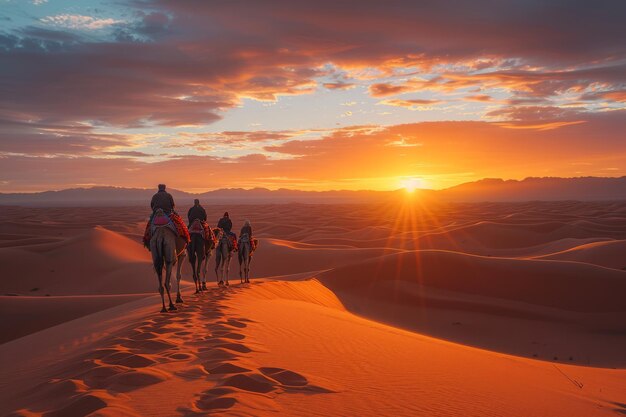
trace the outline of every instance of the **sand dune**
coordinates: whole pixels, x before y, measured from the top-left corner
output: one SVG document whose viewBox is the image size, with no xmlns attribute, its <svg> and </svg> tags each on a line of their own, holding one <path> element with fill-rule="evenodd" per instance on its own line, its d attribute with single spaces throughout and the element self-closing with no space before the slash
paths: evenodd
<svg viewBox="0 0 626 417">
<path fill-rule="evenodd" d="M 149 253 L 137 242 L 100 227 L 96 227 L 68 238 L 51 243 L 41 243 L 11 247 L 0 248 L 0 257 L 6 276 L 14 278 L 0 281 L 0 294 L 13 293 L 34 295 L 32 293 L 56 295 L 145 293 L 154 291 L 156 287 L 156 280 L 152 271 Z"/>
<path fill-rule="evenodd" d="M 446 251 L 427 250 L 401 253 L 370 260 L 354 265 L 336 268 L 320 275 L 319 279 L 331 288 L 341 290 L 362 288 L 388 280 L 400 280 L 447 290 L 508 300 L 578 312 L 626 312 L 626 307 L 622 295 L 626 289 L 626 276 L 624 272 L 591 265 L 557 261 L 527 260 L 482 257 Z"/>
<path fill-rule="evenodd" d="M 276 239 L 263 239 L 263 247 L 253 259 L 253 267 L 255 276 L 262 277 L 322 270 L 357 262 L 395 252 L 399 250 L 384 248 L 357 248 L 338 245 L 316 245 Z"/>
<path fill-rule="evenodd" d="M 591 368 L 529 360 L 448 343 L 360 318 L 346 311 L 335 295 L 317 282 L 266 282 L 192 297 L 177 314 L 161 315 L 154 312 L 154 298 L 126 304 L 0 346 L 1 365 L 16 395 L 1 387 L 0 412 L 20 410 L 12 415 L 43 413 L 58 415 L 196 415 L 219 412 L 236 415 L 282 414 L 287 415 L 498 415 L 517 416 L 540 415 L 612 415 L 623 410 L 624 371 Z M 37 344 L 41 351 L 26 370 L 23 365 L 29 358 L 23 346 Z"/>
<path fill-rule="evenodd" d="M 538 259 L 544 259 L 565 260 L 589 263 L 622 270 L 626 270 L 626 240 L 612 240 L 610 241 L 603 241 L 590 243 L 581 245 L 554 253 L 536 257 Z"/>
<path fill-rule="evenodd" d="M 31 296 L 0 296 L 0 315 L 4 318 L 0 323 L 0 343 L 15 339 L 68 321 L 141 298 L 145 298 L 147 294 L 120 294 L 118 295 L 86 296 L 53 296 L 49 297 Z"/>
<path fill-rule="evenodd" d="M 215 289 L 212 258 L 209 270 L 210 292 L 196 296 L 185 292 L 186 303 L 177 313 L 161 314 L 149 253 L 139 243 L 147 211 L 143 208 L 5 208 L 0 225 L 0 261 L 3 266 L 0 294 L 3 319 L 0 361 L 4 374 L 0 395 L 0 415 L 203 415 L 217 412 L 236 415 L 426 415 L 589 416 L 625 413 L 626 328 L 625 279 L 623 256 L 626 237 L 626 203 L 533 202 L 529 203 L 438 204 L 409 201 L 396 204 L 303 204 L 219 206 L 206 205 L 210 220 L 229 210 L 237 232 L 244 218 L 250 218 L 261 245 L 252 262 L 253 284 Z M 231 284 L 239 282 L 236 257 L 231 264 Z M 192 283 L 186 260 L 183 270 L 183 285 Z"/>
<path fill-rule="evenodd" d="M 445 251 L 419 251 L 391 255 L 354 265 L 337 268 L 317 275 L 324 284 L 334 291 L 350 310 L 364 316 L 438 337 L 492 350 L 551 360 L 556 357 L 569 362 L 600 366 L 626 366 L 626 338 L 624 334 L 626 319 L 626 306 L 621 295 L 626 289 L 625 272 L 590 265 L 556 261 L 539 261 L 481 257 Z"/>
</svg>

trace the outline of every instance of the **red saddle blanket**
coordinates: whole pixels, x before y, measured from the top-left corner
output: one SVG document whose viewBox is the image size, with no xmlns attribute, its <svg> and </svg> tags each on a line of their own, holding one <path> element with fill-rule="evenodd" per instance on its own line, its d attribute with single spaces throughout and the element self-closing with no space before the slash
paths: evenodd
<svg viewBox="0 0 626 417">
<path fill-rule="evenodd" d="M 192 233 L 201 233 L 206 241 L 211 242 L 211 241 L 215 242 L 215 237 L 212 230 L 210 229 L 208 223 L 205 221 L 196 220 L 190 225 L 189 232 Z"/>
<path fill-rule="evenodd" d="M 245 234 L 239 238 L 238 245 L 241 246 L 243 242 L 248 242 L 250 243 L 250 247 L 251 253 L 255 251 L 258 245 L 258 239 L 254 238 L 252 239 L 251 240 L 247 234 Z"/>
<path fill-rule="evenodd" d="M 232 235 L 229 235 L 228 237 L 230 241 L 230 245 L 233 251 L 236 252 L 239 250 L 238 242 L 236 236 Z"/>
<path fill-rule="evenodd" d="M 169 215 L 169 219 L 176 228 L 178 235 L 184 239 L 188 244 L 190 241 L 190 235 L 186 225 L 181 216 L 176 213 L 172 213 Z M 161 219 L 156 216 L 152 224 L 150 221 L 147 222 L 143 238 L 143 243 L 146 248 L 149 248 L 150 240 L 152 236 L 152 226 L 161 226 L 167 224 Z"/>
</svg>

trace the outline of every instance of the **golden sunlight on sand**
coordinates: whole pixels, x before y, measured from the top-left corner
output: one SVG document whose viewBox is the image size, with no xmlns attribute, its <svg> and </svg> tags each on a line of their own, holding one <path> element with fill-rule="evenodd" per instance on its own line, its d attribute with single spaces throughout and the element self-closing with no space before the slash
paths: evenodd
<svg viewBox="0 0 626 417">
<path fill-rule="evenodd" d="M 626 412 L 626 323 L 624 245 L 626 241 L 626 203 L 533 202 L 529 203 L 435 204 L 411 197 L 393 204 L 324 204 L 244 205 L 227 207 L 236 224 L 249 217 L 261 244 L 252 263 L 252 284 L 239 285 L 237 260 L 231 264 L 231 287 L 216 287 L 211 257 L 207 292 L 194 294 L 187 259 L 183 269 L 183 299 L 176 312 L 162 313 L 150 256 L 139 244 L 146 214 L 143 208 L 5 208 L 0 227 L 0 257 L 3 267 L 0 302 L 0 367 L 3 371 L 0 393 L 0 415 L 42 416 L 255 415 L 323 416 L 334 415 L 570 417 L 613 416 Z M 208 206 L 209 218 L 217 219 L 226 207 Z"/>
</svg>

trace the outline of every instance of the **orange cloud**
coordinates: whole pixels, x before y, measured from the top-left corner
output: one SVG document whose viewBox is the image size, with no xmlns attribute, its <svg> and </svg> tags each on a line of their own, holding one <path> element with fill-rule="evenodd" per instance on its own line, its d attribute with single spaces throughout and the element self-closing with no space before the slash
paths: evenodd
<svg viewBox="0 0 626 417">
<path fill-rule="evenodd" d="M 426 99 L 387 99 L 378 103 L 381 104 L 399 107 L 403 107 L 407 108 L 411 110 L 430 110 L 434 106 L 444 102 L 440 100 Z"/>
<path fill-rule="evenodd" d="M 343 90 L 350 89 L 355 87 L 355 83 L 340 82 L 337 82 L 333 83 L 323 83 L 323 86 L 328 89 L 335 90 Z"/>
<path fill-rule="evenodd" d="M 528 176 L 562 176 L 603 175 L 607 166 L 617 168 L 611 175 L 626 175 L 626 145 L 621 134 L 626 128 L 626 118 L 622 112 L 582 115 L 587 123 L 566 122 L 529 128 L 523 122 L 511 122 L 507 126 L 484 122 L 429 122 L 382 127 L 378 126 L 358 126 L 332 131 L 318 139 L 295 138 L 284 140 L 279 145 L 265 146 L 242 157 L 229 157 L 173 155 L 157 162 L 148 162 L 119 155 L 115 158 L 69 157 L 65 156 L 49 157 L 10 155 L 0 156 L 0 177 L 5 191 L 22 191 L 72 187 L 79 178 L 82 183 L 143 187 L 165 181 L 173 188 L 202 190 L 226 187 L 282 187 L 317 190 L 326 189 L 388 189 L 396 187 L 398 178 L 419 176 L 436 188 L 485 177 L 521 178 Z"/>
<path fill-rule="evenodd" d="M 472 95 L 464 97 L 464 100 L 470 101 L 483 102 L 489 102 L 494 101 L 492 97 L 488 95 Z"/>
</svg>

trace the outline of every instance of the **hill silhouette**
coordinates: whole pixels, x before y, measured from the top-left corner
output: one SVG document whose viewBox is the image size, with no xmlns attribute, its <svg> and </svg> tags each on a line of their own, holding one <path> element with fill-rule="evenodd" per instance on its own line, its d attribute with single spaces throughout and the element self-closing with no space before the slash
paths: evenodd
<svg viewBox="0 0 626 417">
<path fill-rule="evenodd" d="M 626 199 L 626 176 L 621 177 L 589 177 L 567 178 L 546 177 L 542 178 L 530 177 L 522 180 L 485 179 L 466 183 L 442 190 L 416 190 L 415 195 L 422 199 L 435 199 L 444 201 L 469 202 L 557 201 L 562 200 L 597 201 L 622 200 Z M 309 191 L 286 189 L 271 190 L 264 188 L 245 189 L 241 188 L 227 188 L 196 194 L 174 189 L 167 189 L 176 200 L 188 206 L 194 198 L 215 203 L 342 203 L 383 201 L 396 199 L 405 195 L 405 190 L 384 191 L 352 190 Z M 147 205 L 156 189 L 129 188 L 102 186 L 87 188 L 78 188 L 30 193 L 0 193 L 0 205 L 104 206 Z"/>
</svg>

